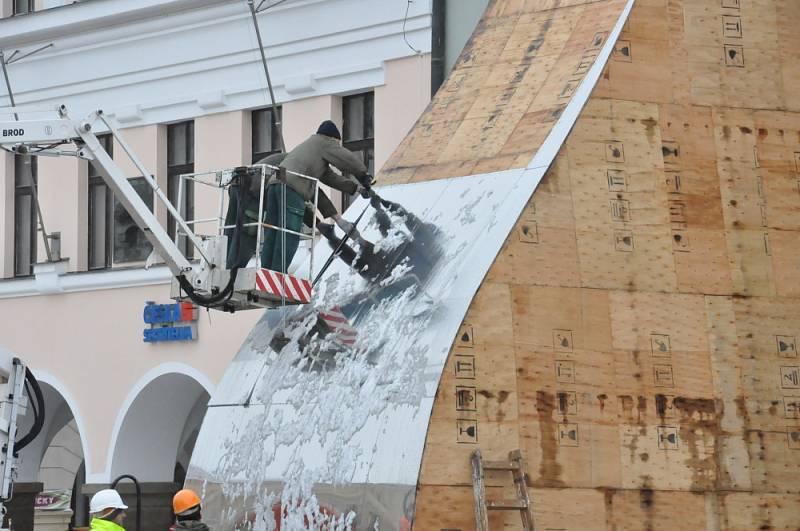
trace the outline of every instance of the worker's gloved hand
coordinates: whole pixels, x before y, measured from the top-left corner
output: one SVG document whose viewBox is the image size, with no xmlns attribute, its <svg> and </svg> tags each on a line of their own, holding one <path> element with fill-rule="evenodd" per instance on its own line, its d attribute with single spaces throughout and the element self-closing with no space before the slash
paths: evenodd
<svg viewBox="0 0 800 531">
<path fill-rule="evenodd" d="M 370 188 L 359 185 L 357 189 L 356 193 L 360 195 L 364 198 L 368 198 L 374 193 Z"/>
<path fill-rule="evenodd" d="M 368 173 L 366 173 L 360 177 L 356 178 L 361 184 L 363 187 L 368 189 L 373 185 L 375 181 L 373 176 Z"/>
<path fill-rule="evenodd" d="M 349 234 L 355 230 L 355 225 L 351 222 L 339 216 L 336 220 L 336 224 L 347 234 Z"/>
</svg>

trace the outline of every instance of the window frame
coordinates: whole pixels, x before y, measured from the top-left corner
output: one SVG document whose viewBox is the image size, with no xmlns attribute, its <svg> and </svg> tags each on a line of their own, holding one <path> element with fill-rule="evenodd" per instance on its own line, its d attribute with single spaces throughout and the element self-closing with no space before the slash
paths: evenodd
<svg viewBox="0 0 800 531">
<path fill-rule="evenodd" d="M 117 230 L 116 215 L 118 206 L 125 212 L 128 217 L 132 217 L 125 207 L 117 199 L 117 197 L 112 195 L 112 215 L 113 219 L 112 232 L 112 246 L 111 250 L 112 258 L 112 268 L 127 268 L 138 267 L 146 263 L 147 255 L 140 259 L 126 260 L 116 260 L 114 256 L 117 242 L 115 238 Z M 145 186 L 141 187 L 149 193 L 149 198 L 141 197 L 146 204 L 149 202 L 149 207 L 152 213 L 154 209 L 155 197 L 155 193 L 150 185 L 145 182 Z M 136 176 L 134 177 L 129 177 L 128 181 L 144 180 L 145 176 Z M 150 248 L 150 253 L 154 249 L 145 236 L 144 240 Z M 138 232 L 145 234 L 141 228 L 137 227 Z M 136 187 L 131 182 L 131 186 Z M 155 179 L 155 176 L 150 177 Z"/>
<path fill-rule="evenodd" d="M 14 158 L 14 226 L 13 269 L 14 277 L 29 277 L 34 275 L 34 266 L 37 262 L 38 230 L 38 224 L 33 185 L 38 184 L 38 158 L 34 156 L 16 154 Z M 20 197 L 30 197 L 30 207 L 29 244 L 29 272 L 20 272 L 18 263 L 20 236 L 20 228 L 17 222 Z M 33 182 L 27 185 L 19 185 L 21 171 L 19 167 L 22 160 L 27 157 L 31 159 L 31 178 Z"/>
<path fill-rule="evenodd" d="M 374 138 L 375 134 L 374 121 L 374 91 L 368 91 L 342 97 L 342 146 L 353 152 L 361 152 L 362 160 L 370 173 L 374 173 Z M 371 132 L 372 136 L 365 136 L 361 138 L 350 140 L 346 140 L 349 136 L 350 124 L 348 118 L 348 104 L 363 98 L 362 108 L 363 108 L 361 128 L 364 133 Z M 351 202 L 351 197 L 346 194 L 342 194 L 342 211 L 346 210 Z M 369 166 L 371 161 L 372 167 Z"/>
<path fill-rule="evenodd" d="M 185 181 L 183 206 L 177 204 L 180 175 L 194 173 L 195 135 L 193 119 L 167 125 L 167 192 L 168 198 L 185 220 L 193 220 L 195 208 L 194 182 L 189 180 Z M 182 155 L 181 163 L 172 163 L 171 151 L 173 135 L 178 134 L 179 130 L 185 127 L 186 136 L 184 140 L 185 151 Z M 194 249 L 187 237 L 183 236 L 177 241 L 180 249 L 188 259 L 192 259 L 194 255 Z M 177 230 L 177 222 L 172 215 L 168 214 L 167 230 L 171 238 L 175 241 Z"/>
<path fill-rule="evenodd" d="M 35 12 L 35 0 L 21 0 L 26 2 L 28 7 L 26 11 L 18 11 L 17 6 L 17 2 L 20 0 L 11 0 L 12 4 L 12 16 L 17 16 L 30 14 Z"/>
<path fill-rule="evenodd" d="M 92 271 L 109 269 L 114 266 L 113 256 L 114 240 L 114 194 L 103 178 L 101 174 L 89 160 L 87 197 L 88 221 L 87 232 L 88 236 L 87 255 L 87 270 Z M 92 190 L 98 187 L 105 188 L 105 250 L 103 262 L 104 266 L 93 266 L 94 250 L 93 228 L 95 220 L 95 215 L 93 211 Z M 97 136 L 98 140 L 109 156 L 113 159 L 113 135 L 109 133 Z"/>
<path fill-rule="evenodd" d="M 253 164 L 270 155 L 281 152 L 280 139 L 282 132 L 282 106 L 278 105 L 275 108 L 276 119 L 273 121 L 272 106 L 251 110 L 251 160 Z M 269 113 L 269 118 L 271 126 L 270 137 L 271 150 L 267 151 L 257 151 L 256 141 L 257 125 L 257 115 Z M 265 123 L 262 119 L 260 123 Z"/>
</svg>

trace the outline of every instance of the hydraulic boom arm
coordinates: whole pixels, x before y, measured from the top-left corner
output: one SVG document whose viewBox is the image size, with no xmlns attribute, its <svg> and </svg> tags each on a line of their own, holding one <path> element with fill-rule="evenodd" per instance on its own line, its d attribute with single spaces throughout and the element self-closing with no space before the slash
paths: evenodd
<svg viewBox="0 0 800 531">
<path fill-rule="evenodd" d="M 100 120 L 106 126 L 153 189 L 156 195 L 164 204 L 193 241 L 202 254 L 202 248 L 177 211 L 157 184 L 153 176 L 145 168 L 100 110 L 93 112 L 85 119 L 78 122 L 69 119 L 65 106 L 60 106 L 58 112 L 60 117 L 56 119 L 11 121 L 0 122 L 0 144 L 3 148 L 18 154 L 55 155 L 73 154 L 93 162 L 106 183 L 162 258 L 175 276 L 186 274 L 193 269 L 190 263 L 129 182 L 127 177 L 103 148 L 93 131 L 93 125 Z M 73 153 L 65 152 L 55 148 L 66 143 L 74 143 L 78 150 Z"/>
<path fill-rule="evenodd" d="M 238 265 L 227 268 L 229 229 L 233 249 L 241 243 L 240 232 L 245 225 L 244 209 L 237 210 L 235 227 L 219 227 L 217 235 L 198 237 L 167 196 L 103 112 L 98 109 L 79 122 L 70 119 L 65 106 L 59 106 L 56 119 L 0 121 L 0 147 L 16 154 L 42 156 L 76 156 L 91 161 L 115 197 L 124 207 L 172 272 L 172 297 L 179 301 L 189 301 L 206 307 L 231 311 L 308 303 L 311 296 L 310 270 L 308 279 L 300 279 L 258 267 Z M 201 259 L 199 263 L 192 264 L 178 245 L 170 236 L 130 183 L 128 177 L 105 150 L 94 132 L 94 126 L 99 123 L 105 127 L 152 189 L 156 197 L 166 208 Z M 265 223 L 263 214 L 267 169 L 265 164 L 234 169 L 230 181 L 223 182 L 222 172 L 218 172 L 215 186 L 222 195 L 228 190 L 237 197 L 243 189 L 252 190 L 245 183 L 261 183 L 257 221 L 247 221 L 249 229 L 256 225 L 258 235 L 255 255 L 263 242 L 264 229 L 283 231 L 302 238 L 311 237 L 284 227 L 276 227 Z M 301 178 L 308 179 L 314 187 L 313 197 L 317 196 L 315 178 L 296 174 Z M 219 221 L 221 226 L 223 200 L 221 195 Z M 60 149 L 65 144 L 73 144 L 74 150 Z M 23 110 L 12 108 L 9 112 L 17 114 Z"/>
</svg>

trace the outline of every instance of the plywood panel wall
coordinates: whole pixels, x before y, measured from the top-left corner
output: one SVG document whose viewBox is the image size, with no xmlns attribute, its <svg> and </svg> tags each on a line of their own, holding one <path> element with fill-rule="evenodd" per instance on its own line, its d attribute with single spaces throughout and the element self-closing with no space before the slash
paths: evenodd
<svg viewBox="0 0 800 531">
<path fill-rule="evenodd" d="M 555 162 L 507 240 L 473 302 L 453 346 L 436 398 L 423 459 L 414 530 L 474 530 L 469 455 L 476 447 L 492 460 L 520 447 L 527 462 L 528 482 L 538 530 L 797 530 L 800 524 L 800 160 L 800 4 L 794 0 L 638 0 L 601 80 Z M 530 160 L 580 81 L 594 50 L 621 12 L 621 1 L 494 0 L 450 76 L 379 178 L 384 183 L 414 182 L 524 166 Z M 489 497 L 511 497 L 510 481 L 501 474 L 488 476 Z M 521 529 L 516 513 L 492 515 L 492 529 Z"/>
</svg>

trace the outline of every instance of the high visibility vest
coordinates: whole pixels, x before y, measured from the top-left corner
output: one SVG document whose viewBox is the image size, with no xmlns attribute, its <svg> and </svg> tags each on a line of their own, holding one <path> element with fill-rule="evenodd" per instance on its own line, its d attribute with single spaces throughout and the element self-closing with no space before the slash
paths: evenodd
<svg viewBox="0 0 800 531">
<path fill-rule="evenodd" d="M 90 525 L 90 531 L 125 531 L 125 529 L 119 525 L 111 521 L 97 518 L 92 518 Z"/>
</svg>

